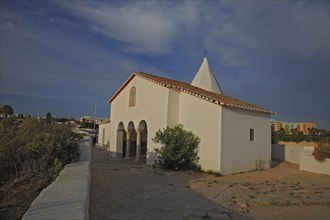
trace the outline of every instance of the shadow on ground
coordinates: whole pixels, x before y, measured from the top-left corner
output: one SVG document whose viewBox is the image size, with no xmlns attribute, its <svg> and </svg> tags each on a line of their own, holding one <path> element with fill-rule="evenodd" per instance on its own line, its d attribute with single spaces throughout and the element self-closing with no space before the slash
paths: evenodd
<svg viewBox="0 0 330 220">
<path fill-rule="evenodd" d="M 189 181 L 199 178 L 206 174 L 195 172 L 173 172 L 158 170 L 146 165 L 129 160 L 118 158 L 112 158 L 106 155 L 105 151 L 94 148 L 92 151 L 92 184 L 90 198 L 90 219 L 151 219 L 149 220 L 159 219 L 252 219 L 251 218 L 224 208 L 218 205 L 202 195 L 192 190 L 189 185 Z"/>
<path fill-rule="evenodd" d="M 271 168 L 274 168 L 278 166 L 285 161 L 282 160 L 272 159 L 271 166 Z"/>
</svg>

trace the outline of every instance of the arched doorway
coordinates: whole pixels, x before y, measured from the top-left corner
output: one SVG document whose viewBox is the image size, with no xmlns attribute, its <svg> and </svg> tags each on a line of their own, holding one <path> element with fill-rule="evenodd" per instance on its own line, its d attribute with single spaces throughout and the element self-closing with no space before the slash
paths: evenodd
<svg viewBox="0 0 330 220">
<path fill-rule="evenodd" d="M 145 159 L 147 152 L 147 139 L 148 137 L 147 124 L 145 120 L 141 120 L 143 121 L 140 121 L 137 132 L 137 153 L 136 159 L 138 160 L 141 158 Z"/>
<path fill-rule="evenodd" d="M 126 148 L 126 152 L 129 151 L 129 154 L 124 156 L 129 157 L 135 157 L 136 155 L 136 146 L 137 134 L 135 130 L 134 124 L 131 120 L 128 124 L 127 128 L 127 132 L 126 141 L 127 139 Z"/>
<path fill-rule="evenodd" d="M 126 148 L 125 150 L 126 144 L 126 131 L 125 131 L 123 122 L 120 122 L 117 127 L 117 145 L 116 153 L 122 155 L 120 156 L 125 157 L 126 155 Z"/>
</svg>

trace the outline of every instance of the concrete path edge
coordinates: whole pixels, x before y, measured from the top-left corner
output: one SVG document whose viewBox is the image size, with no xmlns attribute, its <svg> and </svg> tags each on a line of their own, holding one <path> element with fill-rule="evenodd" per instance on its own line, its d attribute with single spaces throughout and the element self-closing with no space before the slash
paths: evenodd
<svg viewBox="0 0 330 220">
<path fill-rule="evenodd" d="M 91 152 L 92 142 L 88 137 L 79 143 L 80 160 L 79 162 L 66 165 L 54 182 L 44 189 L 33 202 L 28 210 L 24 215 L 22 219 L 25 220 L 51 219 L 58 220 L 70 219 L 89 220 L 89 205 L 91 181 Z"/>
</svg>

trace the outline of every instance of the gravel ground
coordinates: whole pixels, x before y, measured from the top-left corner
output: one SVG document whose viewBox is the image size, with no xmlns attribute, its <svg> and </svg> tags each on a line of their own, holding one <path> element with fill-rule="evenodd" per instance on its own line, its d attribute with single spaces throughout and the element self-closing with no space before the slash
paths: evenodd
<svg viewBox="0 0 330 220">
<path fill-rule="evenodd" d="M 198 172 L 173 172 L 156 169 L 134 161 L 109 157 L 103 150 L 92 148 L 92 185 L 90 199 L 90 219 L 203 219 L 307 219 L 330 219 L 330 180 L 329 176 L 314 174 L 298 170 L 298 166 L 286 162 L 274 164 L 274 168 L 264 171 L 257 171 L 227 176 L 218 177 Z"/>
</svg>

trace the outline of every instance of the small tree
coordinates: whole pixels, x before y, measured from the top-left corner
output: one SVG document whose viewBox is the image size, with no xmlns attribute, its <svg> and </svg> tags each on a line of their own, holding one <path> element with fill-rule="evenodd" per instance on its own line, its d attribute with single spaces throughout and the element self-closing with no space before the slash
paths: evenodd
<svg viewBox="0 0 330 220">
<path fill-rule="evenodd" d="M 183 125 L 179 124 L 173 128 L 168 127 L 163 129 L 156 132 L 156 136 L 152 139 L 154 143 L 158 143 L 162 145 L 159 149 L 155 149 L 156 154 L 158 158 L 155 164 L 159 164 L 161 168 L 168 169 L 181 170 L 185 170 L 194 168 L 199 159 L 198 154 L 200 138 L 195 135 L 190 131 L 184 130 Z"/>
<path fill-rule="evenodd" d="M 0 113 L 5 115 L 6 118 L 8 115 L 12 115 L 14 112 L 14 108 L 13 110 L 12 106 L 5 104 L 7 105 L 2 105 L 0 108 Z"/>
<path fill-rule="evenodd" d="M 52 120 L 52 116 L 50 112 L 49 111 L 46 115 L 46 120 L 47 122 L 51 122 Z"/>
<path fill-rule="evenodd" d="M 49 111 L 46 115 L 46 118 L 50 118 L 51 120 L 52 116 L 50 112 Z"/>
</svg>

